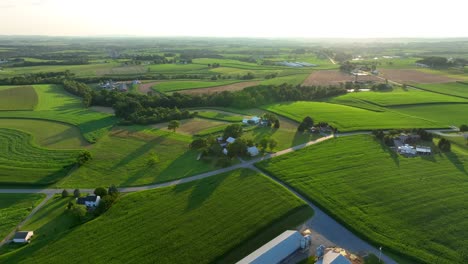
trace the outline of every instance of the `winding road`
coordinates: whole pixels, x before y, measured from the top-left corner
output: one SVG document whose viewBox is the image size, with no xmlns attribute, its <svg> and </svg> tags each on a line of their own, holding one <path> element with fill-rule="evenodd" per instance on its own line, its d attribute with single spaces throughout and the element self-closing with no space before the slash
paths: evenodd
<svg viewBox="0 0 468 264">
<path fill-rule="evenodd" d="M 314 216 L 305 223 L 304 226 L 311 229 L 315 239 L 328 246 L 335 245 L 349 250 L 353 252 L 364 252 L 379 255 L 379 250 L 375 247 L 364 241 L 328 215 L 306 198 L 287 185 L 255 167 L 254 164 L 258 162 L 290 153 L 335 137 L 351 136 L 362 134 L 370 134 L 372 131 L 356 131 L 358 132 L 340 133 L 324 137 L 280 151 L 247 161 L 242 161 L 241 163 L 228 167 L 169 182 L 136 187 L 127 187 L 119 188 L 120 191 L 126 193 L 161 188 L 185 183 L 195 181 L 238 169 L 245 168 L 254 170 L 265 175 L 286 188 L 308 204 L 314 211 Z M 61 193 L 63 189 L 0 189 L 0 193 L 42 193 L 48 196 L 35 208 L 31 212 L 16 228 L 19 228 L 28 220 L 55 194 Z M 457 131 L 456 127 L 451 129 L 426 130 L 433 133 L 451 132 Z M 388 264 L 398 263 L 382 253 L 382 259 Z M 7 237 L 0 242 L 0 247 L 14 235 L 15 231 L 12 231 Z M 79 189 L 84 193 L 92 193 L 95 189 Z"/>
</svg>

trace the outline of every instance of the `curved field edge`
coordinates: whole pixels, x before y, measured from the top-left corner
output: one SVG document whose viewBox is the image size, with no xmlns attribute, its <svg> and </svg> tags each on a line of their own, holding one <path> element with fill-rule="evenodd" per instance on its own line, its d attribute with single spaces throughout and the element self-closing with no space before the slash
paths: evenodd
<svg viewBox="0 0 468 264">
<path fill-rule="evenodd" d="M 112 259 L 117 259 L 122 262 L 159 263 L 183 263 L 189 259 L 193 262 L 206 263 L 236 261 L 253 251 L 285 230 L 293 228 L 312 216 L 313 212 L 306 204 L 283 187 L 265 176 L 249 170 L 237 170 L 201 180 L 170 187 L 127 194 L 120 198 L 110 210 L 98 218 L 72 229 L 61 226 L 57 227 L 61 232 L 54 233 L 51 227 L 64 222 L 58 217 L 67 217 L 64 207 L 65 203 L 55 209 L 64 211 L 60 216 L 40 225 L 34 222 L 44 220 L 39 211 L 38 217 L 27 224 L 25 228 L 34 226 L 38 232 L 31 244 L 13 252 L 0 256 L 0 261 L 19 263 L 34 259 L 35 263 L 46 263 L 55 262 L 82 263 L 84 259 L 96 263 L 104 263 Z M 81 250 L 67 250 L 77 248 Z"/>
<path fill-rule="evenodd" d="M 311 200 L 328 214 L 358 235 L 376 246 L 383 246 L 385 250 L 412 263 L 433 263 L 436 259 L 442 263 L 450 263 L 457 262 L 466 257 L 460 249 L 462 248 L 466 222 L 455 219 L 462 217 L 462 213 L 456 204 L 466 199 L 457 196 L 464 192 L 459 190 L 468 183 L 458 181 L 465 177 L 467 173 L 462 164 L 468 161 L 467 156 L 460 153 L 437 155 L 434 162 L 431 157 L 405 158 L 395 154 L 385 146 L 379 144 L 370 136 L 359 135 L 329 141 L 271 160 L 257 163 L 256 167 L 268 173 Z M 375 144 L 372 148 L 379 149 L 380 155 L 360 148 L 352 141 L 358 141 L 363 144 Z M 354 146 L 348 147 L 360 155 L 353 155 L 338 147 L 344 141 Z M 432 178 L 435 182 L 419 186 L 420 177 Z M 407 180 L 392 182 L 399 187 L 384 186 L 394 178 Z M 401 209 L 396 209 L 399 199 L 405 200 L 408 204 L 401 204 Z M 452 186 L 452 198 L 447 197 L 447 186 Z M 428 190 L 412 190 L 415 185 Z M 437 257 L 441 254 L 445 255 L 446 262 Z M 422 214 L 427 216 L 423 222 L 419 221 Z M 325 167 L 318 166 L 316 162 L 324 162 Z M 374 173 L 378 166 L 382 175 Z M 378 210 L 390 211 L 388 216 Z M 380 178 L 367 181 L 373 175 Z M 437 165 L 441 167 L 437 170 L 433 170 Z M 386 161 L 379 159 L 386 156 Z M 388 196 L 395 189 L 395 194 Z M 377 222 L 368 220 L 375 218 Z M 296 158 L 296 164 L 291 160 Z M 402 168 L 404 172 L 397 172 Z M 445 172 L 444 176 L 438 173 Z M 439 214 L 441 210 L 446 213 Z M 424 206 L 430 204 L 429 208 Z"/>
</svg>

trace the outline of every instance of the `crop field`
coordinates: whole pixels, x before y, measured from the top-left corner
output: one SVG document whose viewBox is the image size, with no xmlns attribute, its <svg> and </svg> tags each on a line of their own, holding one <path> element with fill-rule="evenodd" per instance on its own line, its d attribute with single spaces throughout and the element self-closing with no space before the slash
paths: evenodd
<svg viewBox="0 0 468 264">
<path fill-rule="evenodd" d="M 138 86 L 138 92 L 142 93 L 143 94 L 149 94 L 147 93 L 153 91 L 152 87 L 162 82 L 158 81 L 155 81 L 157 82 L 153 82 L 143 83 L 139 85 Z"/>
<path fill-rule="evenodd" d="M 239 81 L 235 81 L 229 80 L 231 81 L 179 81 L 161 82 L 152 87 L 152 89 L 153 89 L 160 92 L 167 92 L 174 91 L 187 90 L 201 88 L 214 87 L 227 85 L 232 84 L 239 83 Z"/>
<path fill-rule="evenodd" d="M 32 261 L 39 263 L 61 262 L 74 263 L 82 263 L 84 257 L 87 261 L 95 263 L 105 263 L 112 259 L 117 259 L 123 263 L 131 262 L 150 263 L 182 263 L 187 261 L 199 263 L 228 262 L 235 262 L 288 228 L 293 228 L 311 216 L 313 212 L 307 205 L 278 184 L 263 176 L 248 170 L 238 170 L 230 173 L 172 187 L 128 194 L 122 197 L 108 212 L 96 219 L 72 229 L 56 234 L 41 233 L 45 228 L 38 228 L 38 238 L 29 245 L 9 254 L 0 257 L 0 262 L 15 263 Z M 143 246 L 137 241 L 152 241 Z M 59 204 L 57 210 L 65 210 Z M 34 222 L 29 223 L 34 227 Z M 80 250 L 69 250 L 79 248 Z"/>
<path fill-rule="evenodd" d="M 468 103 L 468 99 L 461 98 L 452 96 L 428 92 L 410 88 L 405 90 L 400 88 L 398 88 L 391 92 L 354 92 L 334 98 L 330 101 L 339 103 L 341 100 L 346 101 L 352 100 L 354 99 L 361 100 L 382 106 L 404 105 L 417 104 L 447 103 Z"/>
<path fill-rule="evenodd" d="M 4 119 L 0 118 L 0 128 L 7 128 L 24 131 L 25 132 L 33 135 L 34 143 L 42 147 L 53 149 L 81 149 L 90 145 L 89 144 L 82 135 L 77 127 L 64 123 L 44 120 L 24 119 Z"/>
<path fill-rule="evenodd" d="M 189 135 L 195 135 L 204 130 L 209 129 L 215 129 L 224 130 L 224 128 L 230 124 L 226 122 L 214 120 L 198 118 L 194 118 L 192 119 L 180 120 L 180 127 L 175 130 L 179 133 Z M 167 130 L 168 123 L 162 123 L 151 126 L 158 129 L 161 129 L 162 131 L 166 131 L 168 132 L 173 130 Z"/>
<path fill-rule="evenodd" d="M 459 83 L 457 82 L 458 83 L 454 83 L 432 84 L 415 84 L 416 87 L 421 88 L 426 90 L 444 94 L 458 96 L 468 98 L 468 84 Z"/>
<path fill-rule="evenodd" d="M 309 74 L 296 74 L 298 75 L 283 76 L 270 79 L 261 81 L 260 84 L 263 85 L 280 85 L 284 83 L 290 84 L 293 85 L 298 85 L 302 84 L 308 75 Z"/>
<path fill-rule="evenodd" d="M 185 72 L 189 73 L 193 71 L 203 70 L 208 69 L 207 65 L 189 64 L 159 64 L 155 65 L 148 65 L 148 67 L 147 67 L 150 71 L 150 73 L 185 73 Z"/>
<path fill-rule="evenodd" d="M 311 73 L 303 83 L 304 86 L 319 86 L 338 85 L 341 83 L 349 82 L 353 82 L 355 80 L 355 76 L 336 70 L 321 70 L 319 71 L 315 71 Z M 375 76 L 370 75 L 368 76 L 358 76 L 358 80 L 362 81 L 366 80 L 370 81 L 381 82 L 381 80 Z"/>
<path fill-rule="evenodd" d="M 7 110 L 33 110 L 38 102 L 38 98 L 36 92 L 32 86 L 18 86 L 20 87 L 8 88 L 4 89 L 0 88 L 0 111 Z"/>
<path fill-rule="evenodd" d="M 0 130 L 0 183 L 7 184 L 36 184 L 43 185 L 55 182 L 66 174 L 75 163 L 78 155 L 78 151 L 72 150 L 55 150 L 43 149 L 32 144 L 33 139 L 31 135 L 17 130 L 2 128 Z"/>
<path fill-rule="evenodd" d="M 468 223 L 466 218 L 467 210 L 464 204 L 467 198 L 468 179 L 467 174 L 468 156 L 457 152 L 445 154 L 436 154 L 430 157 L 405 158 L 394 153 L 386 147 L 377 142 L 370 136 L 356 136 L 336 139 L 268 161 L 260 163 L 259 167 L 277 177 L 310 198 L 337 218 L 364 236 L 378 244 L 427 263 L 464 263 L 468 261 L 466 251 L 462 261 L 463 249 L 467 249 Z"/>
<path fill-rule="evenodd" d="M 260 84 L 260 82 L 258 81 L 249 81 L 245 82 L 239 82 L 220 86 L 205 88 L 193 89 L 180 91 L 180 93 L 189 94 L 191 95 L 196 94 L 214 93 L 218 92 L 227 91 L 235 91 L 242 90 L 248 87 L 253 86 Z"/>
<path fill-rule="evenodd" d="M 452 78 L 441 75 L 432 74 L 417 70 L 405 69 L 383 69 L 379 71 L 381 72 L 381 76 L 387 79 L 400 83 L 439 83 L 454 82 L 458 80 L 453 78 Z"/>
<path fill-rule="evenodd" d="M 437 105 L 419 105 L 401 106 L 393 107 L 392 110 L 399 112 L 403 114 L 420 117 L 433 122 L 436 122 L 445 126 L 454 125 L 458 127 L 462 124 L 467 124 L 468 122 L 468 104 L 439 104 Z"/>
<path fill-rule="evenodd" d="M 7 236 L 7 234 L 14 230 L 15 226 L 19 224 L 29 213 L 31 209 L 37 205 L 46 195 L 40 194 L 0 194 L 0 236 L 1 240 Z"/>
<path fill-rule="evenodd" d="M 192 109 L 198 113 L 198 117 L 209 119 L 218 120 L 218 121 L 235 122 L 240 122 L 242 121 L 244 116 L 228 112 L 211 109 Z"/>
<path fill-rule="evenodd" d="M 377 112 L 349 106 L 320 102 L 294 102 L 288 103 L 276 104 L 265 106 L 264 109 L 300 122 L 307 116 L 311 116 L 316 122 L 327 122 L 338 129 L 342 132 L 347 131 L 376 129 L 399 128 L 436 128 L 445 127 L 444 123 L 428 120 L 415 115 L 409 115 L 390 110 L 382 112 Z"/>
<path fill-rule="evenodd" d="M 38 103 L 34 111 L 0 111 L 0 118 L 15 118 L 38 119 L 52 120 L 66 123 L 78 126 L 84 137 L 90 142 L 94 142 L 109 130 L 117 121 L 115 117 L 111 115 L 90 110 L 83 107 L 79 98 L 71 95 L 65 91 L 62 87 L 55 85 L 35 85 L 34 88 L 38 96 Z"/>
<path fill-rule="evenodd" d="M 113 129 L 110 133 L 99 140 L 90 150 L 94 159 L 73 172 L 57 184 L 61 187 L 68 187 L 72 188 L 83 187 L 108 186 L 112 184 L 120 186 L 135 186 L 168 181 L 186 177 L 205 172 L 215 168 L 214 164 L 197 160 L 198 152 L 188 149 L 193 137 L 185 135 L 154 129 L 148 129 L 148 127 L 133 126 Z M 156 159 L 155 165 L 149 164 L 149 159 Z"/>
</svg>

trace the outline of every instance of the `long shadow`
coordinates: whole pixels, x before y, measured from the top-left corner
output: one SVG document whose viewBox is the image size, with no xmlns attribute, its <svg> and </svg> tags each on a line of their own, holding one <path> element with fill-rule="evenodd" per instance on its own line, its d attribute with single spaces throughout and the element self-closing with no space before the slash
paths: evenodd
<svg viewBox="0 0 468 264">
<path fill-rule="evenodd" d="M 397 152 L 391 149 L 383 142 L 379 140 L 375 139 L 380 145 L 383 151 L 387 153 L 388 153 L 397 167 L 400 167 L 399 156 Z"/>
<path fill-rule="evenodd" d="M 468 175 L 468 173 L 464 166 L 463 165 L 462 161 L 459 159 L 457 155 L 452 152 L 449 152 L 445 153 L 445 155 L 448 159 L 458 170 L 466 175 Z"/>
<path fill-rule="evenodd" d="M 130 153 L 124 158 L 114 165 L 111 169 L 116 169 L 116 168 L 127 164 L 133 160 L 145 154 L 152 149 L 158 144 L 162 142 L 167 136 L 168 135 L 163 135 L 161 136 L 148 142 Z"/>
</svg>

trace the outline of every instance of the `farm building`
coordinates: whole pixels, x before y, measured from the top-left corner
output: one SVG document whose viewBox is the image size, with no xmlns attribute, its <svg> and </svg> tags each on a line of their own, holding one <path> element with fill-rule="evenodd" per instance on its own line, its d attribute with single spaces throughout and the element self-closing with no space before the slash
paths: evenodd
<svg viewBox="0 0 468 264">
<path fill-rule="evenodd" d="M 13 242 L 16 243 L 29 243 L 31 238 L 34 234 L 34 232 L 32 231 L 17 231 L 13 239 Z"/>
<path fill-rule="evenodd" d="M 333 251 L 328 251 L 325 255 L 316 262 L 316 264 L 351 264 L 351 261 L 341 254 Z"/>
<path fill-rule="evenodd" d="M 234 143 L 236 139 L 232 137 L 230 137 L 226 139 L 226 141 L 229 145 L 230 144 Z"/>
<path fill-rule="evenodd" d="M 270 264 L 279 263 L 292 254 L 298 250 L 301 246 L 301 241 L 306 239 L 298 231 L 292 230 L 287 230 L 255 251 L 238 262 L 238 264 L 259 264 L 268 263 Z M 308 238 L 310 239 L 310 235 Z"/>
<path fill-rule="evenodd" d="M 247 153 L 248 151 L 249 155 L 253 157 L 253 156 L 257 156 L 259 153 L 259 151 L 257 147 L 253 146 L 254 147 L 248 147 L 247 149 Z"/>
<path fill-rule="evenodd" d="M 247 125 L 248 124 L 253 124 L 257 125 L 261 122 L 261 118 L 256 116 L 255 116 L 251 118 L 246 118 L 242 120 L 242 123 Z"/>
<path fill-rule="evenodd" d="M 417 154 L 424 155 L 430 155 L 432 152 L 430 147 L 422 146 L 416 146 L 416 150 Z"/>
<path fill-rule="evenodd" d="M 407 144 L 406 144 L 402 146 L 399 146 L 398 148 L 398 152 L 402 154 L 411 155 L 416 155 L 416 153 L 417 153 L 415 148 Z"/>
<path fill-rule="evenodd" d="M 228 150 L 225 148 L 224 147 L 222 151 L 224 155 L 227 155 L 228 154 Z"/>
<path fill-rule="evenodd" d="M 99 204 L 101 198 L 100 197 L 100 196 L 93 195 L 89 195 L 85 197 L 80 197 L 75 200 L 77 200 L 77 204 L 85 205 L 87 207 L 97 207 Z"/>
</svg>

